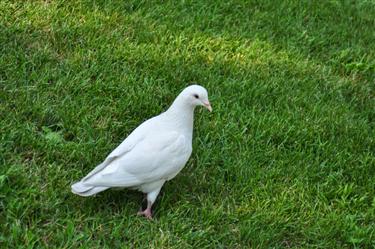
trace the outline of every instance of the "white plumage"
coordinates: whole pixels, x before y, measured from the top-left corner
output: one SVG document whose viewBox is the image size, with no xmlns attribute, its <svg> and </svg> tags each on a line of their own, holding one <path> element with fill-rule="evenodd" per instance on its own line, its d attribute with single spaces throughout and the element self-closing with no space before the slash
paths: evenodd
<svg viewBox="0 0 375 249">
<path fill-rule="evenodd" d="M 139 126 L 113 151 L 107 157 L 107 158 L 80 181 L 72 185 L 72 192 L 81 196 L 90 196 L 112 187 L 125 187 L 139 190 L 147 194 L 147 208 L 143 211 L 138 213 L 151 218 L 151 208 L 165 182 L 175 177 L 183 168 L 191 155 L 192 149 L 192 138 L 193 132 L 194 110 L 196 106 L 201 105 L 212 111 L 209 101 L 206 89 L 198 85 L 193 85 L 186 88 L 181 92 L 167 111 L 146 121 Z"/>
</svg>

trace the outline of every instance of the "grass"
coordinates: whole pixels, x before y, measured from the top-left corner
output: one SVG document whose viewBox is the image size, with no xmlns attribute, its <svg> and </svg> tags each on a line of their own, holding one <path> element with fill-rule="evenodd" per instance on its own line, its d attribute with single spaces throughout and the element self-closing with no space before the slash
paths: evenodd
<svg viewBox="0 0 375 249">
<path fill-rule="evenodd" d="M 0 1 L 0 248 L 370 248 L 375 246 L 375 6 L 374 1 L 119 1 L 4 1 Z M 214 112 L 210 114 L 202 109 L 196 111 L 194 146 L 193 155 L 184 170 L 172 181 L 165 185 L 154 208 L 155 220 L 151 222 L 135 215 L 142 198 L 141 194 L 131 191 L 106 191 L 93 198 L 81 198 L 70 193 L 70 184 L 83 176 L 106 157 L 139 123 L 165 110 L 181 90 L 191 82 L 198 82 L 208 89 Z"/>
</svg>

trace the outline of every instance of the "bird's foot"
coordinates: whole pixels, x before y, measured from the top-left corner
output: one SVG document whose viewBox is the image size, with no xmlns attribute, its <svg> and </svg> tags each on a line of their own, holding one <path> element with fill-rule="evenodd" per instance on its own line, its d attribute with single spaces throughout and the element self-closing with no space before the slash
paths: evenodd
<svg viewBox="0 0 375 249">
<path fill-rule="evenodd" d="M 151 209 L 148 208 L 143 211 L 139 211 L 137 214 L 141 216 L 144 216 L 149 219 L 152 220 L 152 213 Z"/>
</svg>

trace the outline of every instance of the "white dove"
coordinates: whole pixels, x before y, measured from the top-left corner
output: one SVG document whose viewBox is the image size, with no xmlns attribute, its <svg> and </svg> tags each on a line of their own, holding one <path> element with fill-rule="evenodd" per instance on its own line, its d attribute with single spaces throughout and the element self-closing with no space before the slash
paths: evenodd
<svg viewBox="0 0 375 249">
<path fill-rule="evenodd" d="M 195 107 L 199 105 L 204 106 L 211 112 L 212 110 L 208 97 L 207 91 L 204 87 L 197 85 L 191 85 L 183 90 L 177 97 L 168 110 L 144 122 L 140 125 L 113 151 L 107 157 L 107 158 L 80 181 L 75 183 L 71 186 L 72 192 L 81 196 L 91 196 L 112 187 L 122 187 L 136 189 L 147 194 L 147 208 L 143 211 L 137 213 L 151 219 L 152 217 L 152 206 L 165 182 L 172 179 L 182 170 L 189 158 L 192 152 L 192 144 L 194 113 Z"/>
</svg>

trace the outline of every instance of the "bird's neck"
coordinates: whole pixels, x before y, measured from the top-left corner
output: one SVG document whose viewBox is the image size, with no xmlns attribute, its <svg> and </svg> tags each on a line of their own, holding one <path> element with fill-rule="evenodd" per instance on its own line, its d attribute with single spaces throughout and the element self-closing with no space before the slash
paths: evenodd
<svg viewBox="0 0 375 249">
<path fill-rule="evenodd" d="M 177 97 L 173 103 L 170 107 L 165 113 L 167 118 L 170 119 L 171 124 L 175 124 L 177 126 L 174 128 L 192 136 L 194 119 L 194 112 L 195 106 L 193 106 L 185 101 L 181 98 Z"/>
</svg>

